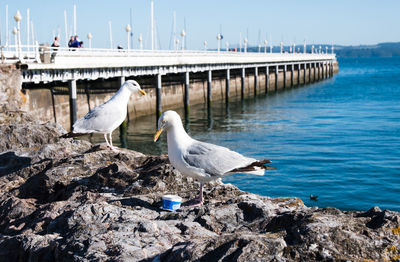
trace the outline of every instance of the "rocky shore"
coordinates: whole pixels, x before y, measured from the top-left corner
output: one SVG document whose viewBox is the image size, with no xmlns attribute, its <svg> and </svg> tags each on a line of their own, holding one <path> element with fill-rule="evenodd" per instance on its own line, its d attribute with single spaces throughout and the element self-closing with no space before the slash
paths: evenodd
<svg viewBox="0 0 400 262">
<path fill-rule="evenodd" d="M 177 194 L 187 199 L 197 195 L 198 185 L 184 177 L 172 168 L 166 156 L 147 156 L 137 152 L 123 149 L 118 152 L 110 151 L 102 145 L 93 145 L 85 141 L 59 138 L 65 131 L 58 124 L 42 123 L 36 118 L 18 109 L 21 105 L 17 103 L 2 103 L 0 115 L 0 226 L 0 261 L 398 261 L 400 257 L 400 213 L 374 207 L 367 211 L 343 211 L 333 208 L 307 208 L 299 198 L 270 198 L 244 192 L 232 185 L 219 182 L 205 187 L 205 206 L 193 208 L 184 207 L 177 212 L 168 212 L 161 209 L 161 196 L 168 193 Z M 8 101 L 17 101 L 21 98 L 19 92 L 12 92 Z"/>
</svg>

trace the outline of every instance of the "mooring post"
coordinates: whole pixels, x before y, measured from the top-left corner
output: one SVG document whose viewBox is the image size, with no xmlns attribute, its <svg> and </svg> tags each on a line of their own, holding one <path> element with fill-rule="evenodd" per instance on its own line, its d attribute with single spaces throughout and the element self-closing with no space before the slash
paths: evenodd
<svg viewBox="0 0 400 262">
<path fill-rule="evenodd" d="M 254 96 L 258 95 L 257 94 L 258 84 L 258 67 L 255 67 L 254 70 Z"/>
<path fill-rule="evenodd" d="M 211 107 L 212 95 L 212 70 L 208 70 L 207 91 L 207 106 L 210 107 Z"/>
<path fill-rule="evenodd" d="M 157 73 L 156 94 L 156 113 L 157 129 L 158 127 L 158 119 L 161 115 L 162 111 L 162 103 L 161 99 L 162 95 L 161 88 L 162 90 L 162 82 L 161 73 L 159 73 L 158 75 Z"/>
<path fill-rule="evenodd" d="M 293 87 L 294 83 L 294 64 L 292 64 L 291 67 L 291 87 Z"/>
<path fill-rule="evenodd" d="M 269 90 L 269 67 L 267 64 L 266 68 L 265 83 L 265 93 L 267 94 Z"/>
<path fill-rule="evenodd" d="M 279 65 L 275 66 L 275 91 L 279 90 L 278 89 L 278 84 L 279 70 L 279 66 L 277 66 Z"/>
<path fill-rule="evenodd" d="M 189 114 L 189 86 L 190 82 L 189 75 L 189 71 L 185 72 L 185 81 L 184 102 L 185 115 Z"/>
<path fill-rule="evenodd" d="M 287 78 L 286 80 L 287 76 L 287 66 L 285 63 L 284 67 L 284 71 L 283 84 L 283 88 L 286 88 L 286 84 Z"/>
<path fill-rule="evenodd" d="M 229 67 L 226 71 L 226 88 L 225 92 L 226 92 L 225 96 L 226 104 L 230 103 L 229 102 L 229 90 L 230 92 L 229 87 L 230 75 L 230 71 Z"/>
<path fill-rule="evenodd" d="M 241 79 L 241 97 L 242 101 L 244 99 L 245 83 L 245 69 L 243 66 L 242 70 Z"/>
<path fill-rule="evenodd" d="M 70 115 L 70 122 L 71 132 L 73 129 L 73 124 L 76 122 L 77 118 L 77 109 L 76 104 L 77 94 L 77 90 L 76 79 L 69 81 L 69 97 Z"/>
</svg>

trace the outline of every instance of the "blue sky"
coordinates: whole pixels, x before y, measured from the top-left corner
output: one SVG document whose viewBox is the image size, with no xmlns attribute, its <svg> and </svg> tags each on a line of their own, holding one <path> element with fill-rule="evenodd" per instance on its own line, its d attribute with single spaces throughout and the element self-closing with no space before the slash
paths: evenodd
<svg viewBox="0 0 400 262">
<path fill-rule="evenodd" d="M 178 34 L 186 26 L 186 45 L 188 49 L 203 49 L 203 41 L 207 40 L 209 48 L 216 48 L 217 44 L 216 36 L 220 30 L 224 37 L 221 43 L 221 47 L 225 47 L 226 40 L 232 45 L 239 42 L 241 32 L 243 38 L 248 35 L 249 45 L 258 45 L 259 41 L 271 40 L 274 45 L 278 45 L 281 40 L 287 44 L 291 43 L 302 44 L 305 38 L 309 44 L 337 44 L 348 45 L 371 44 L 382 42 L 400 42 L 400 21 L 399 17 L 400 7 L 400 0 L 333 0 L 329 1 L 315 0 L 292 0 L 280 1 L 258 0 L 245 1 L 233 0 L 203 0 L 199 1 L 189 0 L 154 0 L 158 44 L 163 49 L 167 49 L 172 45 L 171 41 L 173 18 L 173 12 L 176 11 L 176 21 Z M 77 5 L 77 32 L 80 38 L 87 44 L 87 33 L 93 34 L 92 47 L 106 48 L 110 47 L 109 38 L 109 21 L 112 21 L 113 40 L 114 46 L 119 44 L 126 48 L 127 42 L 127 34 L 124 29 L 130 21 L 130 8 L 133 13 L 133 45 L 138 48 L 138 35 L 142 33 L 145 47 L 150 48 L 150 0 L 96 0 L 65 0 L 61 1 L 39 0 L 35 1 L 21 0 L 2 0 L 0 5 L 1 39 L 3 45 L 5 38 L 5 6 L 8 5 L 9 15 L 9 31 L 15 26 L 13 17 L 18 8 L 23 16 L 21 23 L 22 44 L 26 42 L 26 9 L 30 8 L 30 16 L 33 21 L 36 35 L 40 43 L 51 42 L 53 34 L 60 30 L 61 42 L 65 44 L 64 10 L 67 10 L 68 32 L 72 30 L 73 4 Z"/>
</svg>

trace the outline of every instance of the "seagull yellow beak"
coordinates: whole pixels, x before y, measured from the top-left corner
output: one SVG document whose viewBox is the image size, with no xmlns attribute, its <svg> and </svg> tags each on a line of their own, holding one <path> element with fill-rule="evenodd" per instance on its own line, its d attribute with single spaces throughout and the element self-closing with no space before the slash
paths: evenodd
<svg viewBox="0 0 400 262">
<path fill-rule="evenodd" d="M 142 95 L 146 95 L 146 92 L 144 90 L 140 89 L 139 91 Z"/>
<path fill-rule="evenodd" d="M 154 137 L 154 142 L 156 142 L 163 131 L 162 127 L 161 129 L 160 127 L 155 134 Z"/>
</svg>

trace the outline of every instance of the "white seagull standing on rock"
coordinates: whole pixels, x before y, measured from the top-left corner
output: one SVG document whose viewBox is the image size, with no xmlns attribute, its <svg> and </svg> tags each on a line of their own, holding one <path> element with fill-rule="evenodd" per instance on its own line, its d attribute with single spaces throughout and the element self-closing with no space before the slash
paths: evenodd
<svg viewBox="0 0 400 262">
<path fill-rule="evenodd" d="M 246 157 L 225 147 L 198 141 L 190 137 L 184 130 L 180 116 L 174 111 L 166 111 L 161 116 L 158 121 L 159 128 L 154 137 L 154 141 L 157 141 L 163 130 L 167 131 L 168 156 L 171 163 L 176 169 L 184 175 L 191 177 L 200 181 L 200 193 L 198 197 L 190 202 L 196 202 L 191 206 L 199 206 L 203 204 L 203 184 L 222 177 L 236 173 L 246 173 L 258 175 L 265 175 L 265 169 L 275 169 L 264 164 L 272 162 L 268 160 L 258 160 Z"/>
<path fill-rule="evenodd" d="M 133 80 L 128 80 L 123 83 L 119 90 L 116 92 L 114 96 L 104 103 L 94 108 L 83 117 L 75 122 L 73 126 L 73 131 L 62 136 L 62 138 L 74 137 L 91 133 L 103 133 L 107 145 L 111 150 L 116 150 L 112 143 L 112 133 L 116 128 L 120 126 L 125 119 L 127 114 L 127 104 L 132 93 L 139 92 L 143 95 L 147 94 L 143 91 L 138 83 Z M 110 143 L 107 139 L 107 135 L 109 135 Z"/>
</svg>

